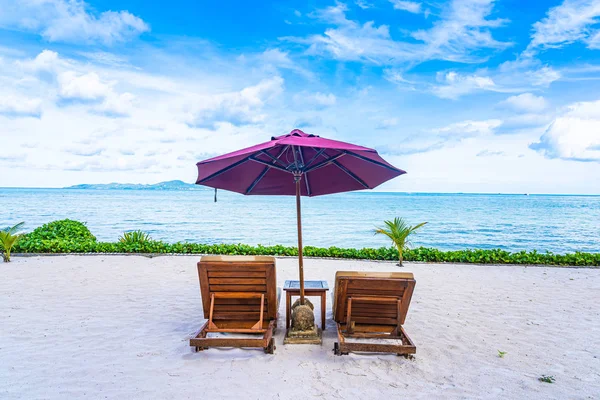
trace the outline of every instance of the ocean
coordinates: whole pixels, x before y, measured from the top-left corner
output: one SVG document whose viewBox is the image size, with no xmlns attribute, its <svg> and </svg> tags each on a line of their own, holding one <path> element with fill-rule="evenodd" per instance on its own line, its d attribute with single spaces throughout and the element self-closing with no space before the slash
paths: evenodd
<svg viewBox="0 0 600 400">
<path fill-rule="evenodd" d="M 352 248 L 390 246 L 387 239 L 372 232 L 386 220 L 399 216 L 412 223 L 429 222 L 412 238 L 412 245 L 438 248 L 443 250 L 500 248 L 511 251 L 528 250 L 549 251 L 560 253 L 579 251 L 600 252 L 600 196 L 452 194 L 357 192 L 302 199 L 304 245 L 324 247 L 334 246 Z M 228 243 L 296 245 L 296 211 L 294 197 L 272 196 L 245 196 L 219 190 L 217 203 L 213 201 L 214 191 L 95 190 L 91 189 L 0 189 L 0 228 L 25 221 L 27 231 L 53 220 L 68 218 L 83 221 L 100 241 L 116 241 L 124 231 L 140 229 L 150 234 L 152 238 L 169 242 Z"/>
</svg>

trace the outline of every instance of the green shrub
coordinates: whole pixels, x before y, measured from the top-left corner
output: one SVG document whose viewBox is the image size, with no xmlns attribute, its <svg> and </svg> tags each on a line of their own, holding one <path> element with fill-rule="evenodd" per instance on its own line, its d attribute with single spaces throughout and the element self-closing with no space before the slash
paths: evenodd
<svg viewBox="0 0 600 400">
<path fill-rule="evenodd" d="M 38 253 L 155 253 L 243 255 L 298 256 L 298 248 L 279 245 L 270 246 L 237 244 L 168 243 L 152 240 L 145 232 L 135 231 L 124 234 L 121 241 L 115 243 L 97 242 L 95 238 L 83 224 L 75 221 L 63 220 L 44 225 L 26 236 L 14 246 L 13 252 Z M 534 264 L 576 266 L 600 266 L 600 253 L 586 253 L 578 252 L 566 254 L 545 253 L 520 251 L 512 253 L 499 249 L 472 249 L 453 251 L 443 251 L 433 248 L 418 247 L 404 250 L 404 261 L 491 264 L 513 264 L 530 265 Z M 303 255 L 312 257 L 398 261 L 398 250 L 392 247 L 368 248 L 359 249 L 332 247 L 325 248 L 306 246 Z"/>
<path fill-rule="evenodd" d="M 89 240 L 96 241 L 96 239 L 85 225 L 86 224 L 73 220 L 65 219 L 51 222 L 37 228 L 32 232 L 26 235 L 26 239 L 31 240 Z"/>
</svg>

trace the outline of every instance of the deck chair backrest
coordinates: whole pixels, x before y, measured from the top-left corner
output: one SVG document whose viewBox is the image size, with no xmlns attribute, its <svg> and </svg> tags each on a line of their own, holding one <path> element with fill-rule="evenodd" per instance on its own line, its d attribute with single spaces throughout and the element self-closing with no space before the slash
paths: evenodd
<svg viewBox="0 0 600 400">
<path fill-rule="evenodd" d="M 412 273 L 339 271 L 336 273 L 334 293 L 333 318 L 337 322 L 345 322 L 347 317 L 347 306 L 349 298 L 353 298 L 351 309 L 352 321 L 358 324 L 385 325 L 395 325 L 404 323 L 416 281 Z M 391 300 L 385 302 L 361 301 L 360 298 Z M 399 308 L 395 300 L 401 300 Z"/>
<path fill-rule="evenodd" d="M 210 310 L 211 294 L 216 294 L 213 312 L 213 320 L 258 320 L 260 312 L 260 297 L 251 298 L 235 297 L 240 294 L 264 294 L 266 300 L 263 315 L 263 319 L 267 321 L 277 317 L 277 295 L 275 257 L 262 256 L 202 256 L 197 265 L 204 312 L 204 317 L 208 318 Z"/>
</svg>

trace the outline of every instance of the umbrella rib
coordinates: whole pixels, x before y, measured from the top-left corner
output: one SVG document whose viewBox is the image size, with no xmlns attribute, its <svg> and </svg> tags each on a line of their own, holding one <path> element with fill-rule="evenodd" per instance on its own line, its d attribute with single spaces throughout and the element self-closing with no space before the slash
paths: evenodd
<svg viewBox="0 0 600 400">
<path fill-rule="evenodd" d="M 275 164 L 278 162 L 282 164 L 280 165 L 284 168 L 286 167 L 279 159 L 285 150 L 287 150 L 288 147 L 289 149 L 289 145 L 288 145 L 281 151 L 277 157 L 275 157 L 269 153 L 265 151 L 264 150 L 259 153 L 267 156 L 273 160 L 273 164 Z"/>
<path fill-rule="evenodd" d="M 355 180 L 360 184 L 366 189 L 367 189 L 371 188 L 360 178 L 359 177 L 337 161 L 333 161 L 333 164 L 337 166 L 337 167 Z"/>
<path fill-rule="evenodd" d="M 309 196 L 311 195 L 311 191 L 308 176 L 306 172 L 304 174 L 304 178 L 307 191 L 307 195 Z M 300 160 L 303 166 L 304 166 L 304 158 L 302 150 L 302 146 L 301 148 L 300 146 L 299 151 Z"/>
<path fill-rule="evenodd" d="M 364 161 L 370 162 L 377 165 L 396 172 L 402 171 L 398 169 L 377 161 L 369 159 L 370 158 L 365 157 L 351 151 L 346 151 L 347 155 L 348 154 Z"/>
<path fill-rule="evenodd" d="M 304 171 L 305 173 L 310 172 L 311 172 L 317 169 L 325 166 L 332 163 L 334 161 L 347 154 L 344 150 L 343 152 L 342 152 L 336 156 L 329 158 L 327 158 L 323 161 Z M 322 156 L 325 157 L 327 156 Z"/>
<path fill-rule="evenodd" d="M 199 181 L 196 182 L 196 184 L 202 184 L 202 182 L 205 182 L 218 176 L 230 170 L 247 161 L 251 159 L 252 156 L 249 156 L 224 168 Z"/>
<path fill-rule="evenodd" d="M 250 156 L 249 159 L 250 160 L 269 167 L 269 168 L 273 168 L 287 173 L 291 173 L 291 172 L 284 168 L 271 164 L 270 163 L 256 158 L 252 156 Z"/>
<path fill-rule="evenodd" d="M 321 149 L 317 151 L 317 149 L 311 147 L 313 150 L 317 152 L 312 158 L 305 166 L 305 167 L 309 167 L 320 155 L 324 153 L 326 149 L 325 148 L 321 148 Z"/>
<path fill-rule="evenodd" d="M 247 189 L 245 193 L 247 195 L 254 189 L 266 174 L 272 166 L 265 166 L 265 167 L 259 176 L 255 180 Z M 277 161 L 284 153 L 289 147 L 289 145 L 283 148 L 277 156 L 275 160 L 273 162 Z"/>
</svg>

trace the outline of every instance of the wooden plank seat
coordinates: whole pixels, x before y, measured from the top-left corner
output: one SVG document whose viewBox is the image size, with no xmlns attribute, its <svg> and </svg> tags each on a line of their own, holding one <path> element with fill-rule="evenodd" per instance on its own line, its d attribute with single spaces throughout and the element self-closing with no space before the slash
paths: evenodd
<svg viewBox="0 0 600 400">
<path fill-rule="evenodd" d="M 352 352 L 378 352 L 395 353 L 399 355 L 408 356 L 416 353 L 416 347 L 403 328 L 414 288 L 416 282 L 412 273 L 398 272 L 357 272 L 337 271 L 335 279 L 335 285 L 333 295 L 333 318 L 337 326 L 338 341 L 334 345 L 334 351 L 336 355 L 343 355 Z"/>
<path fill-rule="evenodd" d="M 272 354 L 275 349 L 273 335 L 277 325 L 278 305 L 278 293 L 276 285 L 276 277 L 275 258 L 264 256 L 203 256 L 197 264 L 204 315 L 207 320 L 196 334 L 190 340 L 190 345 L 199 351 L 212 347 L 253 347 L 262 348 L 267 353 Z M 208 337 L 208 333 L 247 334 L 263 335 L 259 338 L 235 337 Z"/>
</svg>

